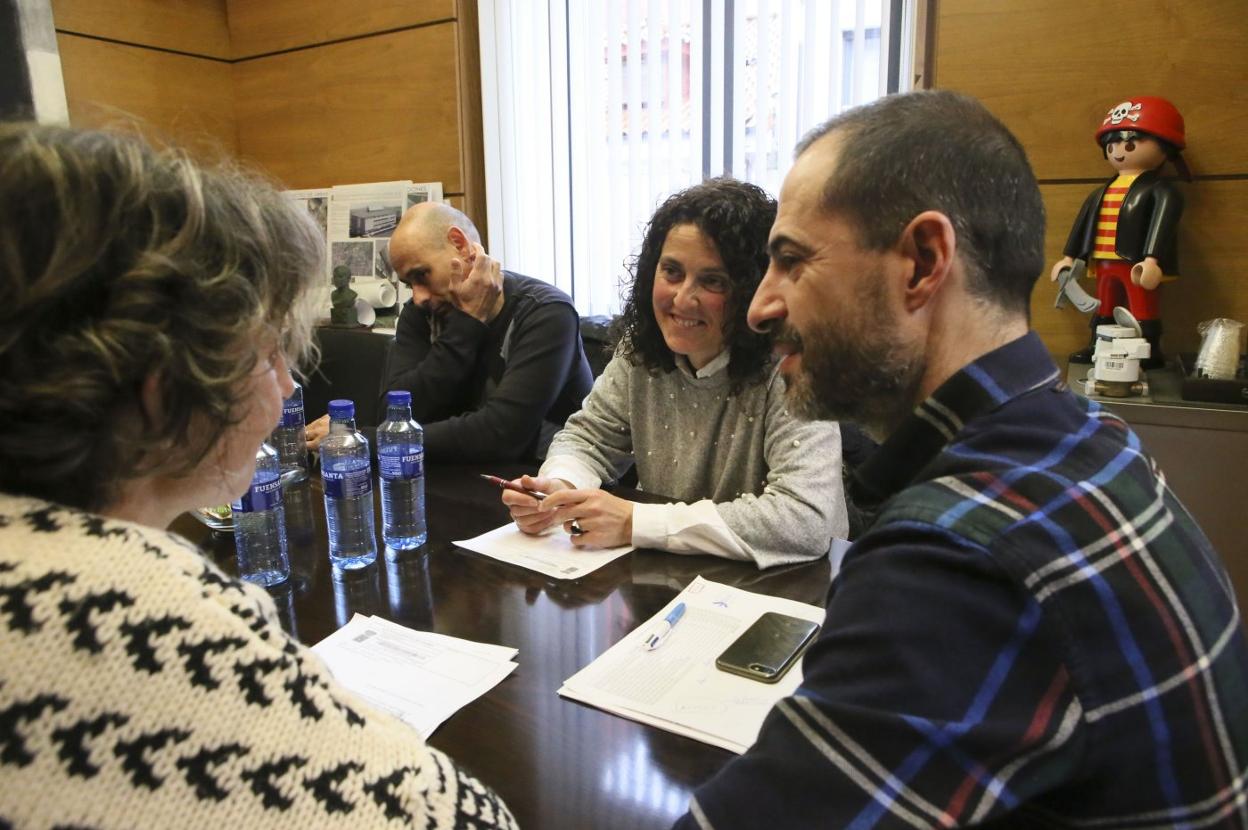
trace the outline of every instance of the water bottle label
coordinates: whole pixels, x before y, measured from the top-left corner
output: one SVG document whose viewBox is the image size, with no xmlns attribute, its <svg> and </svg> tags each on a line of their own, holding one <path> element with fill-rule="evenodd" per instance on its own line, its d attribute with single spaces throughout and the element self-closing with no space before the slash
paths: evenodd
<svg viewBox="0 0 1248 830">
<path fill-rule="evenodd" d="M 370 494 L 372 490 L 372 482 L 371 473 L 367 464 L 354 469 L 338 471 L 322 469 L 325 494 L 332 498 L 350 498 Z"/>
<path fill-rule="evenodd" d="M 379 466 L 382 477 L 391 480 L 405 480 L 423 477 L 423 448 L 417 447 L 390 446 L 379 449 Z"/>
<path fill-rule="evenodd" d="M 288 400 L 284 402 L 281 420 L 279 426 L 283 428 L 297 428 L 305 425 L 305 419 L 303 402 Z"/>
<path fill-rule="evenodd" d="M 276 477 L 260 483 L 254 483 L 240 499 L 232 503 L 231 507 L 234 512 L 261 512 L 281 506 L 283 502 L 283 497 L 280 478 Z"/>
</svg>

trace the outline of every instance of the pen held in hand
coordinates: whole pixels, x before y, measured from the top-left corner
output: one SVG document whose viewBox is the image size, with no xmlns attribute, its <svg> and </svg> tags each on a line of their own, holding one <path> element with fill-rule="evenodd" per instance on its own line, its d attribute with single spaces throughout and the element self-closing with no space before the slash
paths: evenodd
<svg viewBox="0 0 1248 830">
<path fill-rule="evenodd" d="M 496 476 L 488 474 L 479 474 L 480 477 L 501 488 L 528 495 L 539 501 L 546 499 L 549 495 L 541 491 L 533 490 L 524 487 L 509 480 Z M 580 535 L 584 533 L 575 520 L 573 520 L 571 530 L 571 535 Z"/>
<path fill-rule="evenodd" d="M 679 602 L 646 638 L 641 645 L 647 650 L 653 650 L 659 647 L 667 638 L 686 611 L 686 606 L 684 602 Z"/>
<path fill-rule="evenodd" d="M 535 490 L 531 490 L 506 479 L 500 477 L 487 474 L 479 474 L 480 477 L 502 488 L 531 496 L 540 501 L 547 498 L 547 494 L 543 492 Z"/>
</svg>

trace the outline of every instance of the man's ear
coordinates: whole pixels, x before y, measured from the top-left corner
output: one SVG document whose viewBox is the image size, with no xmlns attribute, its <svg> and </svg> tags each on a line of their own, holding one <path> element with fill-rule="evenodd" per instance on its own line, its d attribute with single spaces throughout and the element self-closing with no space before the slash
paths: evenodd
<svg viewBox="0 0 1248 830">
<path fill-rule="evenodd" d="M 447 240 L 461 257 L 466 257 L 471 251 L 471 242 L 462 229 L 453 225 L 447 229 Z"/>
<path fill-rule="evenodd" d="M 956 255 L 956 234 L 949 217 L 937 211 L 924 211 L 911 220 L 902 233 L 900 240 L 900 253 L 912 266 L 911 276 L 905 291 L 905 303 L 907 310 L 914 311 L 927 304 L 943 286 L 953 267 Z"/>
</svg>

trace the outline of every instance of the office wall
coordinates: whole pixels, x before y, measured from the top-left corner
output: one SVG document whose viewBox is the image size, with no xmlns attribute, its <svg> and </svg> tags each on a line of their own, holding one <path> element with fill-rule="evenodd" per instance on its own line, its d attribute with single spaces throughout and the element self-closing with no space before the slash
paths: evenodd
<svg viewBox="0 0 1248 830">
<path fill-rule="evenodd" d="M 1078 209 L 1089 192 L 1113 173 L 1091 137 L 1109 107 L 1134 95 L 1160 95 L 1176 103 L 1186 120 L 1188 148 L 1184 154 L 1196 178 L 1185 186 L 1186 208 L 1180 228 L 1181 279 L 1163 286 L 1164 341 L 1169 351 L 1195 351 L 1199 344 L 1196 323 L 1215 316 L 1248 320 L 1248 133 L 1238 127 L 1248 109 L 1248 21 L 1243 0 L 1138 0 L 1128 6 L 1082 0 L 1046 0 L 1042 3 L 995 0 L 940 0 L 936 17 L 934 86 L 975 94 L 1016 133 L 1026 147 L 1040 181 L 1048 213 L 1045 274 L 1032 299 L 1033 324 L 1054 354 L 1061 357 L 1088 343 L 1088 318 L 1072 309 L 1053 309 L 1054 290 L 1046 271 L 1057 260 Z"/>
<path fill-rule="evenodd" d="M 235 95 L 240 155 L 266 168 L 291 187 L 310 187 L 341 183 L 402 179 L 442 182 L 445 195 L 483 223 L 485 218 L 480 126 L 479 84 L 474 3 L 442 0 L 345 4 L 331 0 L 227 0 L 227 11 L 234 53 Z"/>
<path fill-rule="evenodd" d="M 90 127 L 137 120 L 147 134 L 171 140 L 204 154 L 238 153 L 232 72 L 224 0 L 53 0 L 52 4 L 71 125 Z"/>
<path fill-rule="evenodd" d="M 129 114 L 141 119 L 148 131 L 199 150 L 217 148 L 259 166 L 291 188 L 398 179 L 441 181 L 448 200 L 467 211 L 485 231 L 485 214 L 476 12 L 472 0 L 387 0 L 365 5 L 326 0 L 53 0 L 72 124 L 95 127 Z"/>
</svg>

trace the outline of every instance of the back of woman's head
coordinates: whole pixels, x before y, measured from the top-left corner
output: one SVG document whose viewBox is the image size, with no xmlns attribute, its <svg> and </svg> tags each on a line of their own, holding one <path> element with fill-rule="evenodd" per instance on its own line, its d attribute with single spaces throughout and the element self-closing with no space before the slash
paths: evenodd
<svg viewBox="0 0 1248 830">
<path fill-rule="evenodd" d="M 634 362 L 655 370 L 670 371 L 675 367 L 674 356 L 665 343 L 654 311 L 652 297 L 656 271 L 668 233 L 677 225 L 693 224 L 713 243 L 722 261 L 731 284 L 725 316 L 724 344 L 730 351 L 729 376 L 737 383 L 759 376 L 769 359 L 771 339 L 749 329 L 745 316 L 751 300 L 768 267 L 767 241 L 776 213 L 776 203 L 758 186 L 730 178 L 713 178 L 676 193 L 661 204 L 647 225 L 641 249 L 631 267 L 632 284 L 626 290 L 625 304 L 619 323 L 623 353 Z"/>
<path fill-rule="evenodd" d="M 115 499 L 120 481 L 155 472 L 177 475 L 189 472 L 248 407 L 238 391 L 257 363 L 257 345 L 267 332 L 281 332 L 288 356 L 301 360 L 310 350 L 310 314 L 305 291 L 320 272 L 324 247 L 315 228 L 263 180 L 227 166 L 204 169 L 176 150 L 157 151 L 136 137 L 27 125 L 0 125 L 0 424 L 0 491 L 37 496 L 86 509 L 103 509 Z M 144 385 L 158 389 L 159 406 L 144 405 Z"/>
</svg>

